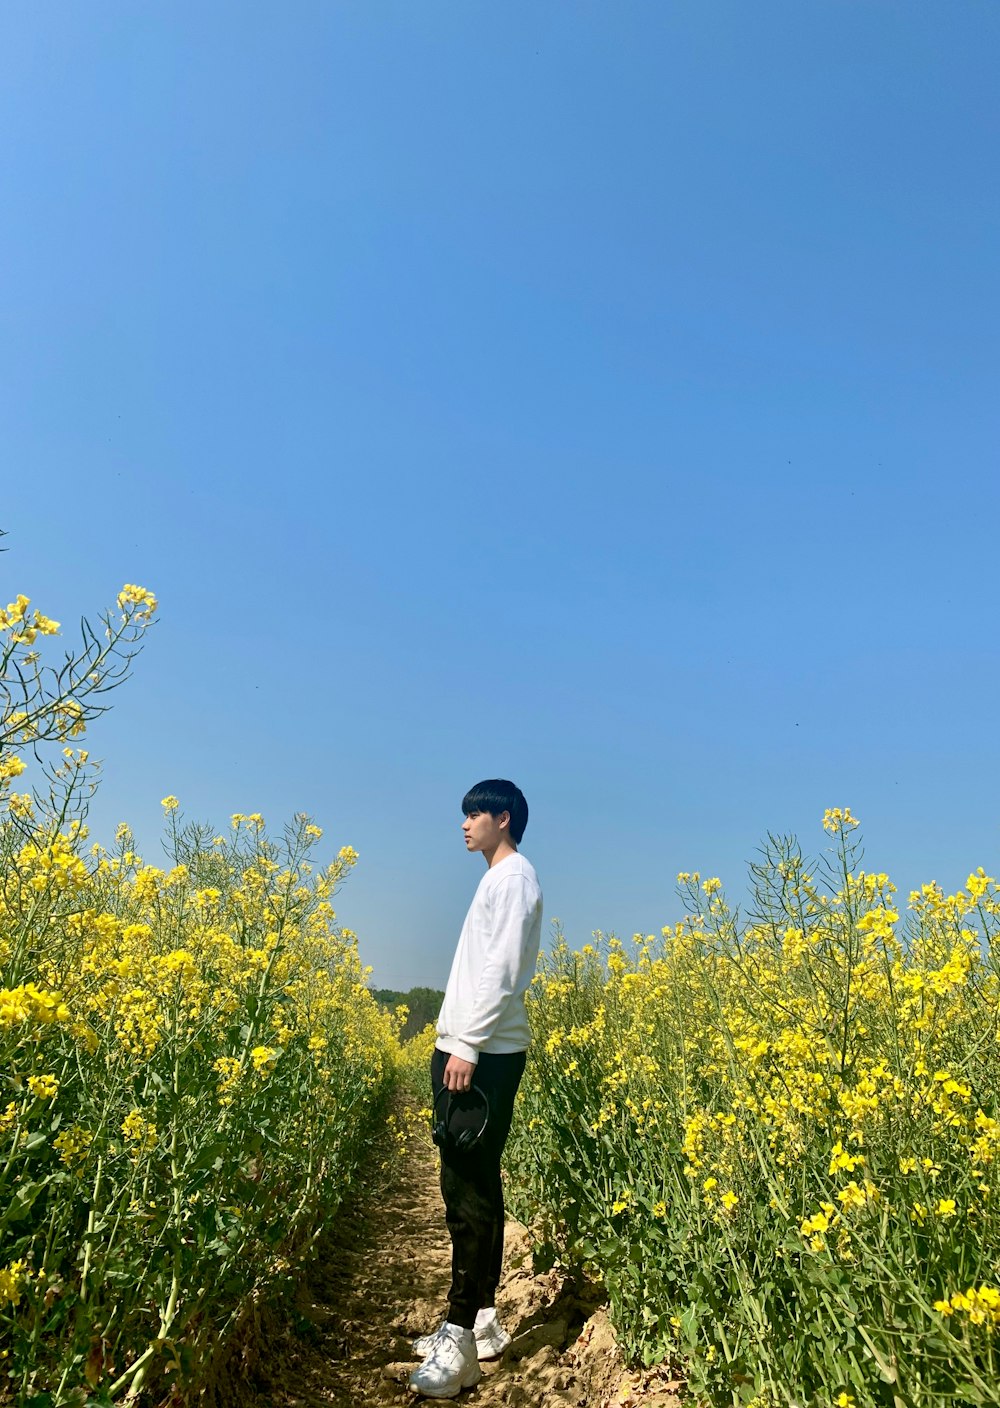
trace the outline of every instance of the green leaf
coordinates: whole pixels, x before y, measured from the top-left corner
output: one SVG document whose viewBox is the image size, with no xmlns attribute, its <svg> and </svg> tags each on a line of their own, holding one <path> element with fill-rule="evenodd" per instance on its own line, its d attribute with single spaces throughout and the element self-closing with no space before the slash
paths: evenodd
<svg viewBox="0 0 1000 1408">
<path fill-rule="evenodd" d="M 46 1178 L 33 1182 L 16 1185 L 10 1202 L 3 1218 L 4 1223 L 19 1221 L 28 1215 L 39 1195 L 50 1180 Z"/>
</svg>

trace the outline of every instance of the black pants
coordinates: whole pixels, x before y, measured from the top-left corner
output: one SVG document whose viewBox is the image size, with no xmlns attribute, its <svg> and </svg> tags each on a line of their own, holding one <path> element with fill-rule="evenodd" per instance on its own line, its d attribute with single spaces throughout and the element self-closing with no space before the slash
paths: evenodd
<svg viewBox="0 0 1000 1408">
<path fill-rule="evenodd" d="M 493 1306 L 501 1274 L 504 1240 L 504 1207 L 500 1167 L 503 1150 L 510 1130 L 514 1100 L 526 1063 L 526 1052 L 507 1054 L 480 1054 L 473 1081 L 488 1097 L 490 1112 L 486 1132 L 473 1150 L 464 1153 L 448 1147 L 441 1147 L 441 1188 L 452 1245 L 452 1281 L 449 1297 L 449 1321 L 464 1327 L 473 1328 L 479 1308 Z M 450 1128 L 478 1127 L 482 1124 L 482 1101 L 460 1095 L 452 1097 Z M 435 1048 L 430 1066 L 434 1097 L 441 1090 L 448 1053 Z M 436 1108 L 440 1118 L 448 1104 L 448 1096 L 442 1096 Z"/>
</svg>

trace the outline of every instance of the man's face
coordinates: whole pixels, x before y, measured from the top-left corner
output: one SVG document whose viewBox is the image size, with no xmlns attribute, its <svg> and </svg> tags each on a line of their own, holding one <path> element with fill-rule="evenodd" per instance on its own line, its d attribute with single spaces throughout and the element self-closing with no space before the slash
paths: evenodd
<svg viewBox="0 0 1000 1408">
<path fill-rule="evenodd" d="M 488 812 L 475 812 L 463 818 L 462 829 L 468 853 L 495 850 L 502 839 L 509 836 L 509 813 L 505 811 L 495 818 Z"/>
</svg>

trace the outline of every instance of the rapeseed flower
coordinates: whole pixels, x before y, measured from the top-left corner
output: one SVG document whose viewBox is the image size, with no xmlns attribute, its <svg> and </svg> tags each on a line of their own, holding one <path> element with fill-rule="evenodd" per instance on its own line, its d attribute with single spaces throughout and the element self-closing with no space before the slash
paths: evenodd
<svg viewBox="0 0 1000 1408">
<path fill-rule="evenodd" d="M 27 1270 L 24 1260 L 19 1259 L 10 1263 L 5 1267 L 0 1268 L 0 1305 L 6 1303 L 15 1306 L 19 1304 L 21 1296 L 30 1274 Z"/>
<path fill-rule="evenodd" d="M 37 1099 L 46 1100 L 53 1100 L 59 1092 L 59 1081 L 52 1073 L 40 1076 L 33 1075 L 28 1077 L 27 1083 L 31 1092 Z"/>
<path fill-rule="evenodd" d="M 787 1402 L 806 1401 L 838 1365 L 828 1403 L 862 1402 L 856 1368 L 816 1309 L 814 1282 L 796 1272 L 803 1251 L 849 1269 L 853 1319 L 879 1348 L 906 1361 L 944 1402 L 951 1392 L 920 1317 L 941 1292 L 929 1283 L 938 1265 L 958 1263 L 972 1237 L 979 1257 L 1000 1258 L 995 1171 L 1000 1163 L 1000 1042 L 994 1041 L 1000 982 L 988 954 L 1000 948 L 1000 887 L 984 870 L 974 871 L 954 896 L 932 883 L 913 892 L 906 912 L 887 873 L 858 869 L 857 819 L 848 808 L 832 808 L 822 818 L 833 861 L 808 864 L 791 841 L 770 841 L 754 873 L 756 914 L 746 923 L 729 910 L 718 878 L 682 870 L 677 879 L 692 913 L 656 938 L 637 934 L 630 950 L 601 936 L 574 954 L 561 938 L 544 960 L 528 997 L 535 1037 L 522 1092 L 511 1162 L 528 1191 L 517 1191 L 519 1213 L 571 1262 L 576 1247 L 601 1248 L 603 1233 L 587 1190 L 629 1183 L 637 1191 L 628 1221 L 629 1267 L 603 1265 L 620 1340 L 648 1361 L 665 1343 L 657 1307 L 685 1303 L 691 1286 L 719 1286 L 718 1267 L 733 1268 L 725 1290 L 713 1298 L 711 1343 L 738 1343 Z M 689 1385 L 704 1401 L 729 1401 L 733 1383 L 714 1371 L 693 1310 L 683 1321 Z M 799 1347 L 809 1382 L 786 1382 L 782 1346 L 789 1313 L 805 1328 Z M 951 1320 L 987 1324 L 985 1304 L 962 1291 L 983 1321 L 970 1321 L 966 1300 L 946 1301 Z M 948 1362 L 966 1364 L 958 1342 Z"/>
</svg>

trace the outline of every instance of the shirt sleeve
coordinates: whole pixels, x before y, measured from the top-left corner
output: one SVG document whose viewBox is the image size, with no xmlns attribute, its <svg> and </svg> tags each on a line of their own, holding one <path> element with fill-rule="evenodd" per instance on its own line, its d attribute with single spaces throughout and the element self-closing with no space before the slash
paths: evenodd
<svg viewBox="0 0 1000 1408">
<path fill-rule="evenodd" d="M 453 1053 L 472 1063 L 478 1062 L 481 1047 L 492 1035 L 513 995 L 524 988 L 525 967 L 531 960 L 529 941 L 533 922 L 540 899 L 536 890 L 523 875 L 515 874 L 500 881 L 491 896 L 491 938 L 488 955 L 479 980 L 471 1012 L 460 1039 L 453 1042 Z"/>
</svg>

